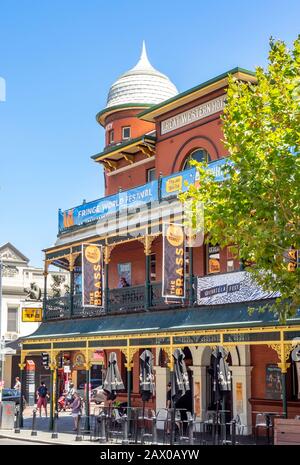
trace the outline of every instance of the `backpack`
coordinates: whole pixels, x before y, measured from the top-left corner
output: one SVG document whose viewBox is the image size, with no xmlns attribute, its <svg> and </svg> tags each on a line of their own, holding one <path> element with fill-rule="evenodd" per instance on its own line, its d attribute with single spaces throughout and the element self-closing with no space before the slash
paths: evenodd
<svg viewBox="0 0 300 465">
<path fill-rule="evenodd" d="M 45 398 L 47 394 L 47 388 L 45 386 L 41 386 L 38 390 L 38 393 L 40 397 Z"/>
</svg>

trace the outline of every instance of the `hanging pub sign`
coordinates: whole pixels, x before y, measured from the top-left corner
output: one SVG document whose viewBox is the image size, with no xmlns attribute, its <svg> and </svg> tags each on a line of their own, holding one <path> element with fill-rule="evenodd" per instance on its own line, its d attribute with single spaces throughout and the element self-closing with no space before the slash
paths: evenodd
<svg viewBox="0 0 300 465">
<path fill-rule="evenodd" d="M 163 268 L 162 272 L 163 278 L 162 293 L 162 297 L 169 298 L 173 300 L 181 299 L 185 298 L 185 238 L 183 225 L 171 223 L 167 224 L 163 223 Z"/>
<path fill-rule="evenodd" d="M 82 300 L 83 306 L 94 307 L 103 307 L 103 283 L 102 260 L 102 246 L 97 244 L 82 244 Z"/>
</svg>

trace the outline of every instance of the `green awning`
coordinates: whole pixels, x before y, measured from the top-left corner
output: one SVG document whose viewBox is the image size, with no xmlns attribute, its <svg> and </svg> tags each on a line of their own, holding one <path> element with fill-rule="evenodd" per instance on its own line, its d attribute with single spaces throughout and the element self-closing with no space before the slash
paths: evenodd
<svg viewBox="0 0 300 465">
<path fill-rule="evenodd" d="M 55 338 L 91 336 L 103 336 L 139 334 L 153 332 L 157 333 L 164 332 L 199 331 L 203 330 L 245 328 L 267 326 L 278 326 L 279 322 L 274 313 L 268 312 L 259 312 L 259 308 L 267 303 L 265 299 L 264 301 L 212 306 L 159 311 L 154 311 L 134 314 L 102 316 L 98 318 L 86 318 L 62 320 L 58 320 L 50 322 L 43 322 L 36 332 L 23 339 L 30 340 L 48 338 Z M 300 325 L 300 308 L 294 317 L 286 321 L 288 325 Z M 249 307 L 254 308 L 254 311 L 250 316 L 249 311 Z"/>
</svg>

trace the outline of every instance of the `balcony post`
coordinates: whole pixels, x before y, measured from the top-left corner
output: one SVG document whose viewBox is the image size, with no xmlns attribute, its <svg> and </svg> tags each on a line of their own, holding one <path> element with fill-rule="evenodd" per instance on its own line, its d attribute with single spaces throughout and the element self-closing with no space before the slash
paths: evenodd
<svg viewBox="0 0 300 465">
<path fill-rule="evenodd" d="M 151 249 L 152 243 L 154 239 L 153 236 L 147 235 L 142 239 L 144 239 L 144 243 L 145 263 L 145 302 L 144 307 L 146 311 L 150 309 L 148 308 L 152 305 L 150 291 L 150 279 L 151 253 Z"/>
<path fill-rule="evenodd" d="M 47 297 L 47 285 L 48 267 L 48 263 L 45 259 L 44 274 L 44 287 L 43 304 L 43 313 L 42 317 L 43 321 L 46 321 L 46 315 Z"/>
<path fill-rule="evenodd" d="M 74 260 L 75 262 L 74 257 L 71 251 L 69 259 L 69 263 L 70 279 L 70 298 L 69 302 L 70 306 L 69 313 L 71 319 L 74 313 Z"/>
<path fill-rule="evenodd" d="M 115 246 L 114 244 L 110 245 L 106 244 L 104 248 L 104 279 L 105 281 L 104 286 L 105 284 L 104 293 L 104 307 L 105 313 L 108 313 L 109 309 L 109 266 L 111 253 L 113 249 Z"/>
<path fill-rule="evenodd" d="M 189 299 L 189 305 L 191 305 L 191 307 L 194 303 L 194 290 L 193 283 L 194 279 L 193 268 L 193 247 L 189 246 L 189 292 L 190 290 Z"/>
</svg>

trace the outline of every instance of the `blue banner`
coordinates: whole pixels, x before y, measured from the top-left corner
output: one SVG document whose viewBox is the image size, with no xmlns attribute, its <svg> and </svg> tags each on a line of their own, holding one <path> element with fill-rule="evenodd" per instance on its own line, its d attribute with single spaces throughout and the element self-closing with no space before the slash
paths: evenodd
<svg viewBox="0 0 300 465">
<path fill-rule="evenodd" d="M 142 207 L 142 206 L 151 202 L 158 201 L 158 181 L 156 180 L 136 188 L 121 192 L 118 194 L 119 198 L 119 207 L 120 211 L 127 209 L 136 209 Z"/>
<path fill-rule="evenodd" d="M 224 174 L 223 172 L 223 168 L 225 164 L 230 165 L 228 164 L 232 165 L 234 163 L 228 158 L 221 158 L 223 159 L 216 160 L 209 163 L 207 169 L 213 173 L 216 182 L 217 181 L 223 181 L 229 177 L 229 176 Z"/>
<path fill-rule="evenodd" d="M 63 212 L 59 210 L 59 232 L 74 226 L 77 226 L 91 222 L 96 220 L 103 219 L 111 214 L 115 214 L 119 211 L 130 209 L 136 209 L 148 203 L 158 200 L 158 181 L 153 181 L 142 186 L 107 197 L 86 203 Z"/>
<path fill-rule="evenodd" d="M 162 177 L 161 192 L 161 198 L 165 198 L 173 196 L 177 196 L 179 193 L 184 192 L 188 190 L 188 185 L 185 183 L 191 184 L 195 184 L 196 172 L 196 168 L 191 168 L 191 169 L 176 173 L 163 178 Z"/>
</svg>

